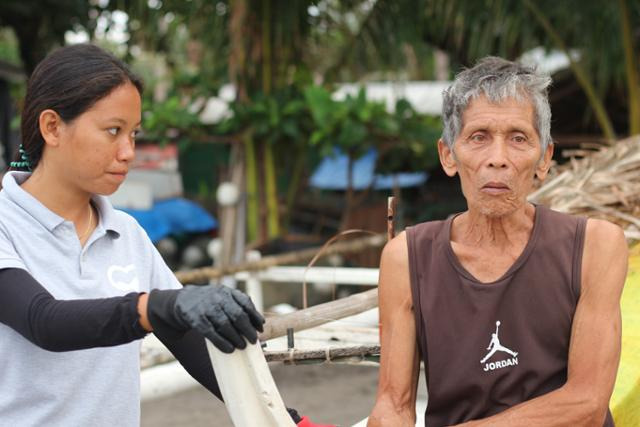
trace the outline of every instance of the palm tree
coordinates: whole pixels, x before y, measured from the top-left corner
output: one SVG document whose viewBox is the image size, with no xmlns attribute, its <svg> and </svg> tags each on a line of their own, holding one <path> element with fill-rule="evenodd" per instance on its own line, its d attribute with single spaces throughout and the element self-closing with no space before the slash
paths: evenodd
<svg viewBox="0 0 640 427">
<path fill-rule="evenodd" d="M 171 50 L 171 40 L 186 30 L 188 39 L 201 45 L 206 55 L 200 67 L 201 72 L 209 72 L 210 78 L 220 83 L 225 80 L 235 83 L 237 100 L 241 104 L 251 104 L 258 97 L 267 96 L 288 86 L 304 71 L 304 64 L 301 60 L 311 24 L 307 10 L 315 1 L 300 1 L 290 2 L 283 0 L 258 1 L 254 0 L 236 0 L 212 2 L 207 0 L 166 0 L 158 7 L 150 7 L 154 3 L 140 0 L 125 0 L 111 4 L 111 8 L 123 8 L 130 16 L 129 24 L 132 41 L 150 50 L 167 52 Z M 279 207 L 276 180 L 276 161 L 273 150 L 273 144 L 256 136 L 253 128 L 249 126 L 238 134 L 240 143 L 234 145 L 232 157 L 243 164 L 247 196 L 247 221 L 249 240 L 265 241 L 280 234 Z M 217 72 L 211 73 L 212 68 Z"/>
<path fill-rule="evenodd" d="M 235 84 L 239 102 L 251 102 L 258 94 L 267 96 L 293 83 L 297 72 L 305 66 L 300 60 L 310 28 L 308 8 L 316 2 L 305 0 L 291 2 L 284 0 L 258 1 L 253 0 L 232 0 L 230 4 L 231 15 L 229 28 L 230 40 L 229 70 L 231 79 Z M 277 190 L 275 161 L 273 144 L 266 140 L 256 140 L 250 126 L 243 134 L 244 155 L 247 169 L 246 175 L 248 199 L 248 226 L 250 239 L 258 237 L 263 241 L 280 235 L 279 207 Z M 259 198 L 264 201 L 262 210 L 259 209 Z"/>
<path fill-rule="evenodd" d="M 612 140 L 615 132 L 602 100 L 610 88 L 626 87 L 629 116 L 629 132 L 640 132 L 640 93 L 636 50 L 640 20 L 640 2 L 625 0 L 614 2 L 585 2 L 577 0 L 416 0 L 304 0 L 292 2 L 283 0 L 230 0 L 213 2 L 206 0 L 181 1 L 116 0 L 109 2 L 107 9 L 123 9 L 129 14 L 130 43 L 165 52 L 180 51 L 175 40 L 181 37 L 201 46 L 203 59 L 199 72 L 218 86 L 224 79 L 236 83 L 238 102 L 250 104 L 258 96 L 271 95 L 293 83 L 320 81 L 327 84 L 344 80 L 355 81 L 373 76 L 379 77 L 406 78 L 408 68 L 414 78 L 431 78 L 433 73 L 433 51 L 447 51 L 454 68 L 471 65 L 479 58 L 490 54 L 515 59 L 529 49 L 540 46 L 562 50 L 571 58 L 571 69 L 587 97 L 592 111 L 606 138 Z M 276 163 L 291 159 L 275 159 L 272 143 L 256 137 L 250 126 L 241 135 L 242 156 L 246 169 L 246 184 L 249 195 L 248 225 L 250 237 L 263 240 L 280 234 L 276 182 Z M 15 13 L 17 2 L 8 2 L 0 11 Z M 173 55 L 176 67 L 180 65 L 180 57 Z"/>
<path fill-rule="evenodd" d="M 624 0 L 613 2 L 586 2 L 578 0 L 567 0 L 560 2 L 553 0 L 379 0 L 375 2 L 347 1 L 348 7 L 355 8 L 364 3 L 369 5 L 359 27 L 354 31 L 342 54 L 335 55 L 338 60 L 328 68 L 328 77 L 333 77 L 338 69 L 349 66 L 351 61 L 357 60 L 366 67 L 375 69 L 390 62 L 402 63 L 402 46 L 408 46 L 417 50 L 429 46 L 446 51 L 456 65 L 469 66 L 485 55 L 498 55 L 514 60 L 527 50 L 539 46 L 557 49 L 566 53 L 570 60 L 570 67 L 586 96 L 605 137 L 610 140 L 615 139 L 615 132 L 602 100 L 606 92 L 613 87 L 626 87 L 629 116 L 629 133 L 640 133 L 640 95 L 639 58 L 635 47 L 640 37 L 640 2 Z"/>
</svg>

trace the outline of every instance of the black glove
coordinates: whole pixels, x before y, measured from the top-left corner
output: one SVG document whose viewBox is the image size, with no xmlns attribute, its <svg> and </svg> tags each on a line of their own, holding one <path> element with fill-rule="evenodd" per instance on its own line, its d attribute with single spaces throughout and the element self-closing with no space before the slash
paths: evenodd
<svg viewBox="0 0 640 427">
<path fill-rule="evenodd" d="M 288 406 L 286 409 L 292 419 L 295 424 L 298 424 L 302 419 L 296 410 L 292 408 L 288 408 Z"/>
<path fill-rule="evenodd" d="M 179 290 L 151 290 L 148 300 L 147 315 L 156 335 L 166 339 L 179 339 L 187 330 L 194 329 L 206 337 L 222 352 L 231 353 L 237 348 L 242 349 L 246 347 L 245 337 L 253 344 L 257 339 L 256 329 L 262 333 L 264 318 L 255 308 L 249 297 L 243 293 L 225 286 L 197 286 L 189 285 Z"/>
</svg>

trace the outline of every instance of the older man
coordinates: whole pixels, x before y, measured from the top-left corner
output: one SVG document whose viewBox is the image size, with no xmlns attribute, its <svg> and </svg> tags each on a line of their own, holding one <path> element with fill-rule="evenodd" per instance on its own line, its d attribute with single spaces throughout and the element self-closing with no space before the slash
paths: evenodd
<svg viewBox="0 0 640 427">
<path fill-rule="evenodd" d="M 461 72 L 444 95 L 444 133 L 438 144 L 441 165 L 449 177 L 458 174 L 469 210 L 443 221 L 426 222 L 412 227 L 389 242 L 383 251 L 379 282 L 382 350 L 378 396 L 368 426 L 413 426 L 415 422 L 415 401 L 420 357 L 424 362 L 429 395 L 425 419 L 427 427 L 459 424 L 497 426 L 613 426 L 608 404 L 614 384 L 619 359 L 621 326 L 619 302 L 627 269 L 627 247 L 622 229 L 606 221 L 574 217 L 526 202 L 535 176 L 544 180 L 550 166 L 553 149 L 550 133 L 550 110 L 546 91 L 551 79 L 521 65 L 496 58 L 486 58 L 472 68 Z"/>
</svg>

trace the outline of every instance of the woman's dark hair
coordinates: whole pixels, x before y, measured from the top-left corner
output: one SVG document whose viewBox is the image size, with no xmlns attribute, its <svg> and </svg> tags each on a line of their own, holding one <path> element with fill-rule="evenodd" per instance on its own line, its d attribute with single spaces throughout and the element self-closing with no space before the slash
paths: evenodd
<svg viewBox="0 0 640 427">
<path fill-rule="evenodd" d="M 44 141 L 39 126 L 39 115 L 46 109 L 54 110 L 65 123 L 69 123 L 93 106 L 96 102 L 110 94 L 113 90 L 125 83 L 132 83 L 142 95 L 143 83 L 122 61 L 99 47 L 89 44 L 77 44 L 57 49 L 40 62 L 29 79 L 21 119 L 21 132 L 22 148 L 30 166 L 16 169 L 35 169 L 42 156 Z M 16 153 L 15 161 L 21 162 L 21 153 Z"/>
</svg>

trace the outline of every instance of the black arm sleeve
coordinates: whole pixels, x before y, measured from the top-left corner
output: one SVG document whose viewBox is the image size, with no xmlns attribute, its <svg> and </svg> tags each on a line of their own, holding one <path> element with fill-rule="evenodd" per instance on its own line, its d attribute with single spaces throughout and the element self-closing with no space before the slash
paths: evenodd
<svg viewBox="0 0 640 427">
<path fill-rule="evenodd" d="M 190 330 L 179 339 L 169 338 L 158 333 L 155 334 L 180 363 L 190 375 L 219 399 L 223 401 L 222 397 L 211 363 L 206 345 L 204 336 L 194 330 Z"/>
<path fill-rule="evenodd" d="M 144 337 L 147 333 L 140 324 L 137 309 L 139 294 L 134 292 L 121 297 L 97 299 L 57 300 L 25 270 L 17 268 L 0 269 L 0 322 L 12 328 L 34 344 L 46 350 L 58 352 L 119 345 Z"/>
</svg>

